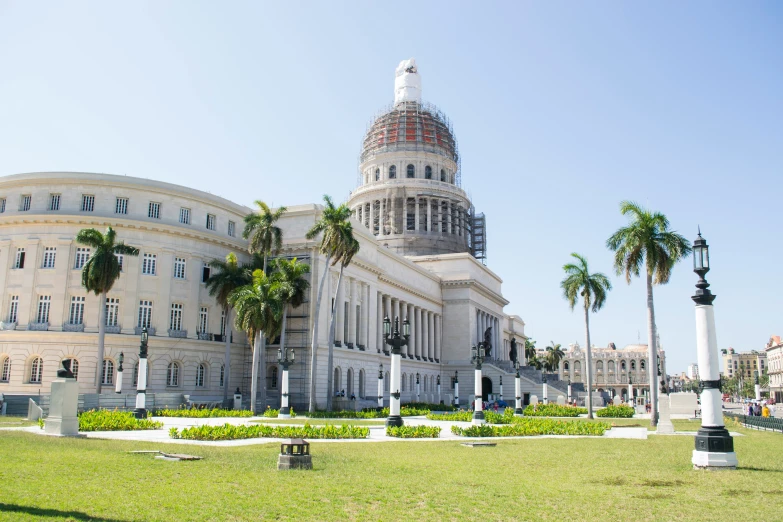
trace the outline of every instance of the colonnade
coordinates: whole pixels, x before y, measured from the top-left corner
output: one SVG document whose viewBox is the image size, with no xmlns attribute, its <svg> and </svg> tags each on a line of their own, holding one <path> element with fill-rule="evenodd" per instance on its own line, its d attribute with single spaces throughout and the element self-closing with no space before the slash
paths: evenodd
<svg viewBox="0 0 783 522">
<path fill-rule="evenodd" d="M 490 341 L 492 345 L 491 358 L 496 359 L 502 359 L 506 358 L 501 341 L 502 336 L 500 330 L 501 326 L 501 322 L 499 318 L 482 310 L 476 309 L 476 344 L 484 341 L 484 333 L 488 327 L 492 328 Z"/>
<path fill-rule="evenodd" d="M 383 330 L 382 325 L 383 319 L 386 315 L 393 321 L 398 316 L 401 322 L 407 319 L 410 325 L 410 337 L 408 341 L 408 345 L 402 348 L 401 358 L 406 358 L 432 362 L 440 362 L 442 345 L 442 320 L 441 315 L 404 301 L 387 294 L 378 293 L 378 314 L 376 320 L 379 324 L 378 333 L 378 345 L 387 351 L 383 344 Z"/>
<path fill-rule="evenodd" d="M 468 211 L 461 205 L 448 198 L 428 197 L 417 197 L 386 197 L 374 200 L 370 203 L 363 203 L 353 208 L 354 217 L 375 235 L 382 237 L 394 234 L 402 234 L 406 231 L 420 233 L 428 233 L 446 235 L 467 236 Z"/>
</svg>

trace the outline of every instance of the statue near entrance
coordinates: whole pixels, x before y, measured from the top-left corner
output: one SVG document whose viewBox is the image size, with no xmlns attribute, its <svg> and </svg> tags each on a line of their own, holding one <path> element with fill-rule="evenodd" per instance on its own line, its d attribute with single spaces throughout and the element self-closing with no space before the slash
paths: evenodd
<svg viewBox="0 0 783 522">
<path fill-rule="evenodd" d="M 510 348 L 509 357 L 513 364 L 517 361 L 517 345 L 516 341 L 514 337 L 512 337 L 510 343 Z"/>
<path fill-rule="evenodd" d="M 485 330 L 484 335 L 484 339 L 483 343 L 485 352 L 485 357 L 490 358 L 491 351 L 492 347 L 491 341 L 492 335 L 492 327 L 490 326 Z"/>
</svg>

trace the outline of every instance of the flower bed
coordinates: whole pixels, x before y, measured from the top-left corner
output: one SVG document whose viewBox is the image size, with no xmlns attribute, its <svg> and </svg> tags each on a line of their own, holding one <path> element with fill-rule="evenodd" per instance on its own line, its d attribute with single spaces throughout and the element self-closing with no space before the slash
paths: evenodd
<svg viewBox="0 0 783 522">
<path fill-rule="evenodd" d="M 527 418 L 516 418 L 512 424 L 499 426 L 494 426 L 486 424 L 464 428 L 453 426 L 451 430 L 455 435 L 474 437 L 500 437 L 523 436 L 552 435 L 589 435 L 600 436 L 611 427 L 608 423 L 602 422 L 568 421 L 549 419 Z"/>
<path fill-rule="evenodd" d="M 168 431 L 170 437 L 176 439 L 203 440 L 211 441 L 244 439 L 251 438 L 296 438 L 319 439 L 356 439 L 367 438 L 370 432 L 368 428 L 345 425 L 338 426 L 332 425 L 314 427 L 306 423 L 304 426 L 271 426 L 259 424 L 247 426 L 243 425 L 235 426 L 227 423 L 221 426 L 198 426 L 182 429 L 172 428 Z"/>
<path fill-rule="evenodd" d="M 218 408 L 208 409 L 184 408 L 179 409 L 165 409 L 155 410 L 153 416 L 168 417 L 199 418 L 234 417 L 250 417 L 254 415 L 251 410 L 230 410 Z"/>
<path fill-rule="evenodd" d="M 625 405 L 620 405 L 616 406 L 610 405 L 596 411 L 596 416 L 603 418 L 609 417 L 618 418 L 629 418 L 633 417 L 635 412 L 633 408 L 629 406 Z"/>
<path fill-rule="evenodd" d="M 154 421 L 149 419 L 136 419 L 133 412 L 112 411 L 108 410 L 91 410 L 78 414 L 79 428 L 79 432 L 98 431 L 118 431 L 149 430 L 161 428 L 164 424 L 158 421 Z M 41 429 L 44 429 L 44 419 L 39 419 L 38 424 Z"/>
<path fill-rule="evenodd" d="M 564 417 L 577 417 L 581 414 L 587 414 L 587 409 L 586 408 L 554 404 L 540 404 L 534 405 L 530 404 L 523 410 L 523 415 L 528 416 Z"/>
<path fill-rule="evenodd" d="M 390 427 L 385 428 L 387 436 L 403 438 L 438 438 L 441 430 L 441 428 L 436 426 L 434 427 L 421 425 L 423 426 L 412 426 Z"/>
</svg>

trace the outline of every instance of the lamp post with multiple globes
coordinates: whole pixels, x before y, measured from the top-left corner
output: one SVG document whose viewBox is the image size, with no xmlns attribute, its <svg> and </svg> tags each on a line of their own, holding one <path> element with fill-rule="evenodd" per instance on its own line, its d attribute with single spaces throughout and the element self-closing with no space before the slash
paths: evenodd
<svg viewBox="0 0 783 522">
<path fill-rule="evenodd" d="M 289 395 L 289 366 L 295 363 L 295 353 L 293 349 L 286 349 L 284 354 L 282 349 L 278 349 L 277 359 L 279 364 L 283 368 L 281 390 L 281 405 L 279 413 L 279 418 L 290 418 Z"/>
<path fill-rule="evenodd" d="M 401 335 L 399 327 L 400 325 L 399 317 L 395 318 L 394 330 L 392 331 L 390 318 L 386 316 L 383 322 L 385 343 L 391 347 L 391 372 L 390 395 L 390 414 L 386 421 L 386 427 L 398 427 L 403 425 L 403 421 L 400 415 L 400 394 L 401 372 L 401 348 L 407 345 L 410 333 L 410 326 L 407 318 L 403 322 L 403 330 Z"/>
</svg>

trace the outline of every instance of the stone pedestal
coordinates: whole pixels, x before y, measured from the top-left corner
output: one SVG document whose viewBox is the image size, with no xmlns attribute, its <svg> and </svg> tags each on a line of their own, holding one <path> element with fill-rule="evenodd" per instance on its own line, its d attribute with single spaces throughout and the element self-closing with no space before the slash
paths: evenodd
<svg viewBox="0 0 783 522">
<path fill-rule="evenodd" d="M 670 416 L 670 405 L 669 396 L 666 394 L 660 394 L 659 397 L 658 407 L 659 415 L 659 421 L 657 427 L 656 433 L 661 434 L 674 434 L 674 428 Z"/>
<path fill-rule="evenodd" d="M 75 378 L 57 378 L 52 382 L 49 415 L 45 420 L 44 427 L 44 432 L 51 435 L 64 436 L 77 436 L 79 427 L 77 415 L 78 399 L 78 385 Z"/>
<path fill-rule="evenodd" d="M 242 408 L 242 395 L 240 394 L 234 394 L 233 397 L 233 409 L 236 410 L 241 410 Z"/>
<path fill-rule="evenodd" d="M 278 458 L 277 470 L 302 469 L 312 469 L 312 464 L 311 455 L 287 455 L 281 454 Z"/>
</svg>

